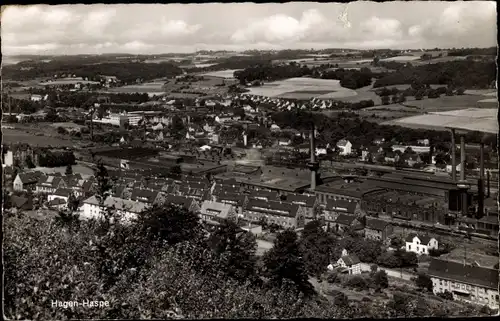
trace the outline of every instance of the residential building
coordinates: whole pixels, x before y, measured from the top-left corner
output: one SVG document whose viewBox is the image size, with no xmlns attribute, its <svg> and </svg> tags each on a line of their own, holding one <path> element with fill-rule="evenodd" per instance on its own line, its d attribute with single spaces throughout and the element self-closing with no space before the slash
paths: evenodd
<svg viewBox="0 0 500 321">
<path fill-rule="evenodd" d="M 343 140 L 338 141 L 336 145 L 336 146 L 339 150 L 339 154 L 344 156 L 349 155 L 352 153 L 352 143 L 349 141 L 345 139 L 341 139 Z"/>
<path fill-rule="evenodd" d="M 200 206 L 197 200 L 187 197 L 175 195 L 166 195 L 164 203 L 166 204 L 170 204 L 179 206 L 187 210 L 196 214 L 200 213 Z"/>
<path fill-rule="evenodd" d="M 492 309 L 499 309 L 499 294 L 498 290 L 499 274 L 497 269 L 493 269 L 465 264 L 457 262 L 443 260 L 432 258 L 428 269 L 428 273 L 433 283 L 433 290 L 434 294 L 442 293 L 446 291 L 451 292 L 454 300 L 456 300 L 483 306 L 486 305 Z"/>
<path fill-rule="evenodd" d="M 349 200 L 329 199 L 324 209 L 324 216 L 325 222 L 335 222 L 337 218 L 340 214 L 345 214 L 355 216 L 357 207 L 358 209 L 360 205 L 356 202 Z"/>
<path fill-rule="evenodd" d="M 45 175 L 41 172 L 27 172 L 25 173 L 18 173 L 13 182 L 13 187 L 14 191 L 21 191 L 36 190 L 36 186 L 41 177 Z"/>
<path fill-rule="evenodd" d="M 219 202 L 211 201 L 206 200 L 202 203 L 200 211 L 200 215 L 203 220 L 208 221 L 216 222 L 220 223 L 225 220 L 232 220 L 236 222 L 237 218 L 236 211 L 232 205 Z"/>
<path fill-rule="evenodd" d="M 58 188 L 57 190 L 47 196 L 47 198 L 49 202 L 54 200 L 57 199 L 61 199 L 65 201 L 65 203 L 67 203 L 69 198 L 72 193 L 72 190 L 70 189 L 62 188 Z"/>
<path fill-rule="evenodd" d="M 393 227 L 391 223 L 387 221 L 374 218 L 366 217 L 365 230 L 365 238 L 380 241 L 384 241 L 388 239 L 393 233 Z"/>
<path fill-rule="evenodd" d="M 103 207 L 95 196 L 93 196 L 83 201 L 83 217 L 88 218 L 98 218 L 104 213 L 107 208 L 113 208 L 119 216 L 121 216 L 124 220 L 128 221 L 136 218 L 138 214 L 142 212 L 147 209 L 149 205 L 145 203 L 137 201 L 127 200 L 110 196 L 104 200 Z"/>
<path fill-rule="evenodd" d="M 164 193 L 150 189 L 137 189 L 137 188 L 132 190 L 130 197 L 131 201 L 139 201 L 147 204 L 154 205 L 162 204 L 164 202 L 165 198 L 165 197 Z"/>
<path fill-rule="evenodd" d="M 270 224 L 277 224 L 285 228 L 297 228 L 305 226 L 305 211 L 301 206 L 285 202 L 275 201 L 266 201 L 253 199 L 248 201 L 244 215 L 247 220 L 255 222 L 259 222 L 261 219 L 265 219 Z"/>
<path fill-rule="evenodd" d="M 33 202 L 31 197 L 25 197 L 13 195 L 10 198 L 10 200 L 12 207 L 18 210 L 32 210 L 33 208 Z"/>
<path fill-rule="evenodd" d="M 315 212 L 318 205 L 317 200 L 317 199 L 314 195 L 310 195 L 298 194 L 291 193 L 287 195 L 286 196 L 286 201 L 290 203 L 299 205 L 300 206 L 304 209 L 306 221 L 313 220 L 317 218 L 316 216 L 316 212 Z"/>
<path fill-rule="evenodd" d="M 333 222 L 327 222 L 327 226 L 328 224 L 335 232 L 340 233 L 344 233 L 350 230 L 352 230 L 356 232 L 357 233 L 362 233 L 364 228 L 360 221 L 353 215 L 340 214 Z"/>
<path fill-rule="evenodd" d="M 438 250 L 438 242 L 435 238 L 427 236 L 418 236 L 414 234 L 410 234 L 406 239 L 406 252 L 413 252 L 419 255 L 424 254 L 428 255 L 431 249 Z"/>
<path fill-rule="evenodd" d="M 354 254 L 350 255 L 343 255 L 337 262 L 338 265 L 341 269 L 349 274 L 355 275 L 356 274 L 361 274 L 361 263 L 358 257 Z"/>
<path fill-rule="evenodd" d="M 41 176 L 36 185 L 36 192 L 39 193 L 53 193 L 58 189 L 67 187 L 67 185 L 62 176 L 57 176 L 50 175 L 46 176 Z"/>
</svg>

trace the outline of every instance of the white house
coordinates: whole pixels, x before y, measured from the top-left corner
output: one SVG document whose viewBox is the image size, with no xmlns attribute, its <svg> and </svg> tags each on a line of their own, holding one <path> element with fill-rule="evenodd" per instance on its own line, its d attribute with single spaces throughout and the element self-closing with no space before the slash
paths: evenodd
<svg viewBox="0 0 500 321">
<path fill-rule="evenodd" d="M 453 169 L 452 165 L 446 165 L 446 172 L 451 173 L 452 171 L 452 167 Z M 461 163 L 460 163 L 456 165 L 456 172 L 460 172 L 461 168 Z"/>
<path fill-rule="evenodd" d="M 273 131 L 280 131 L 280 127 L 278 125 L 274 124 L 272 124 L 270 128 L 272 132 Z"/>
<path fill-rule="evenodd" d="M 201 204 L 200 214 L 201 218 L 206 221 L 212 221 L 219 222 L 223 220 L 229 219 L 236 220 L 236 210 L 232 205 L 224 203 L 213 201 L 206 200 Z"/>
<path fill-rule="evenodd" d="M 4 156 L 4 160 L 3 165 L 6 166 L 13 166 L 13 152 L 9 150 L 9 151 L 6 152 Z"/>
<path fill-rule="evenodd" d="M 336 145 L 339 149 L 340 153 L 340 155 L 350 155 L 352 152 L 352 143 L 349 141 L 345 139 L 341 139 L 343 140 L 338 141 Z"/>
<path fill-rule="evenodd" d="M 98 199 L 94 196 L 93 196 L 83 201 L 83 217 L 88 218 L 97 218 L 101 216 L 106 208 L 114 208 L 117 212 L 117 214 L 121 216 L 126 220 L 130 220 L 136 218 L 138 214 L 142 212 L 148 208 L 148 204 L 138 201 L 127 200 L 115 197 L 111 197 L 106 198 L 102 207 L 100 205 Z"/>
<path fill-rule="evenodd" d="M 361 263 L 359 259 L 356 255 L 349 255 L 347 251 L 347 250 L 344 249 L 341 257 L 337 262 L 338 266 L 342 268 L 350 274 L 361 274 Z"/>
<path fill-rule="evenodd" d="M 65 201 L 67 203 L 70 196 L 72 192 L 70 189 L 62 188 L 60 188 L 55 191 L 47 196 L 47 198 L 49 202 L 54 200 L 57 199 L 61 199 Z"/>
<path fill-rule="evenodd" d="M 435 238 L 427 236 L 418 236 L 414 234 L 410 234 L 406 239 L 406 252 L 413 252 L 419 255 L 424 254 L 429 254 L 429 250 L 433 249 L 438 250 L 438 242 Z"/>
<path fill-rule="evenodd" d="M 499 275 L 498 270 L 458 262 L 448 261 L 432 258 L 428 268 L 428 272 L 433 284 L 433 293 L 436 294 L 446 292 L 450 292 L 455 300 L 475 304 L 479 306 L 487 305 L 489 308 L 498 310 L 499 306 L 499 293 L 498 289 Z"/>
<path fill-rule="evenodd" d="M 287 139 L 280 139 L 278 143 L 280 147 L 281 146 L 289 146 L 291 144 L 291 140 Z"/>
<path fill-rule="evenodd" d="M 32 96 L 31 94 L 30 100 L 33 101 L 41 101 L 43 98 L 43 96 L 35 94 L 33 94 Z"/>
</svg>

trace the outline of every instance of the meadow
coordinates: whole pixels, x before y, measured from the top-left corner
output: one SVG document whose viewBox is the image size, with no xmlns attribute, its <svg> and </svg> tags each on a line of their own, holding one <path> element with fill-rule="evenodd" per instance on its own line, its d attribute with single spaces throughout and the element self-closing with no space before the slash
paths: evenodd
<svg viewBox="0 0 500 321">
<path fill-rule="evenodd" d="M 230 69 L 228 70 L 223 70 L 210 72 L 202 74 L 203 76 L 207 76 L 225 78 L 234 78 L 234 72 L 239 70 L 241 69 Z"/>
<path fill-rule="evenodd" d="M 274 97 L 294 99 L 310 99 L 314 98 L 327 99 L 334 99 L 342 97 L 355 96 L 357 93 L 353 90 L 341 87 L 340 85 L 340 81 L 336 80 L 317 79 L 304 77 L 302 78 L 292 78 L 280 81 L 271 82 L 258 87 L 250 87 L 249 90 L 250 90 L 249 94 L 268 97 Z"/>
</svg>

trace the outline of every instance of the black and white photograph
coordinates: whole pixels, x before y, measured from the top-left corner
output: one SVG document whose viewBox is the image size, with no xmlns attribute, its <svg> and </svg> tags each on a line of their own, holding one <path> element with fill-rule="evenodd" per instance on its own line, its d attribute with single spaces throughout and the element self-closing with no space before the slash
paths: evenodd
<svg viewBox="0 0 500 321">
<path fill-rule="evenodd" d="M 8 320 L 263 319 L 357 319 L 491 317 L 499 314 L 499 183 L 497 49 L 497 3 L 492 1 L 291 2 L 271 3 L 236 2 L 147 4 L 15 4 L 1 6 L 2 271 L 3 315 Z"/>
</svg>

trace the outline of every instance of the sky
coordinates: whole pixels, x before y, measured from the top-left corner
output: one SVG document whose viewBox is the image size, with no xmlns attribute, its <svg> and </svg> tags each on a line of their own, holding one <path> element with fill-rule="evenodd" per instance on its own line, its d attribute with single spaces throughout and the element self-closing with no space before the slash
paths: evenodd
<svg viewBox="0 0 500 321">
<path fill-rule="evenodd" d="M 2 6 L 1 25 L 2 53 L 6 55 L 35 54 L 41 55 L 119 53 L 146 54 L 193 52 L 197 50 L 232 50 L 239 51 L 255 49 L 312 49 L 333 48 L 376 49 L 380 48 L 407 49 L 482 47 L 496 46 L 496 3 L 491 1 L 384 2 L 380 3 L 359 1 L 345 4 L 335 3 L 294 2 L 281 4 L 229 3 L 182 4 L 58 5 Z"/>
</svg>

